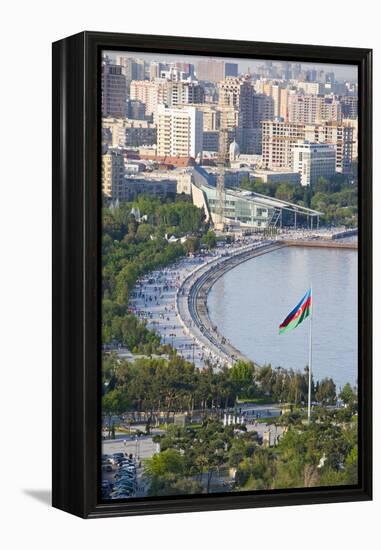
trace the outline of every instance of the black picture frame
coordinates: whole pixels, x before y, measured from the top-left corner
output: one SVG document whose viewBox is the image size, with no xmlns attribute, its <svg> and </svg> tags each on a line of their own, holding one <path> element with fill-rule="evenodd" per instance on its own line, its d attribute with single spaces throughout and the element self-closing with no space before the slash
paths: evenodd
<svg viewBox="0 0 381 550">
<path fill-rule="evenodd" d="M 372 50 L 366 49 L 161 36 L 91 32 L 84 32 L 53 43 L 53 334 L 53 506 L 84 518 L 261 507 L 368 500 L 372 498 L 372 180 Z M 99 149 L 100 105 L 99 76 L 101 50 L 116 50 L 298 61 L 323 62 L 358 65 L 359 82 L 359 252 L 358 273 L 359 379 L 359 486 L 253 492 L 232 494 L 158 498 L 102 503 L 99 496 L 100 446 L 98 429 L 100 416 L 100 260 L 100 158 Z"/>
</svg>

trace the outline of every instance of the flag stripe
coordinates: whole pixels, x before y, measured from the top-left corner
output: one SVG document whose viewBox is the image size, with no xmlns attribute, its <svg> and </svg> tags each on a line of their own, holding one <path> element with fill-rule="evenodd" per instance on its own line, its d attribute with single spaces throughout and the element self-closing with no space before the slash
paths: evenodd
<svg viewBox="0 0 381 550">
<path fill-rule="evenodd" d="M 304 319 L 310 315 L 312 303 L 311 289 L 309 289 L 297 305 L 288 315 L 279 327 L 279 332 L 280 334 L 293 329 L 297 327 Z"/>
<path fill-rule="evenodd" d="M 290 314 L 286 319 L 280 326 L 282 328 L 286 326 L 291 322 L 295 320 L 303 313 L 305 309 L 310 307 L 311 303 L 311 297 L 308 297 L 306 301 L 300 306 L 296 312 L 291 318 Z"/>
<path fill-rule="evenodd" d="M 307 300 L 309 296 L 310 297 L 311 292 L 309 289 L 300 301 L 291 312 L 290 312 L 281 325 L 282 326 L 286 325 L 292 319 L 299 309 L 305 300 Z"/>
<path fill-rule="evenodd" d="M 279 332 L 280 334 L 286 332 L 295 328 L 300 324 L 302 323 L 302 321 L 310 315 L 310 307 L 309 307 L 304 310 L 302 315 L 298 317 L 291 321 L 288 325 L 279 327 Z"/>
</svg>

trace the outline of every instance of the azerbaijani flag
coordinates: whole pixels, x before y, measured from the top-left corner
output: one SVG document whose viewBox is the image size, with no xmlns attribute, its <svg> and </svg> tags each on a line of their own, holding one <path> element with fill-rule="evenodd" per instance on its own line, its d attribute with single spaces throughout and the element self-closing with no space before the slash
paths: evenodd
<svg viewBox="0 0 381 550">
<path fill-rule="evenodd" d="M 279 327 L 279 334 L 286 332 L 295 328 L 304 321 L 303 320 L 309 316 L 311 312 L 312 302 L 312 298 L 311 289 L 309 289 L 300 301 L 284 320 Z"/>
</svg>

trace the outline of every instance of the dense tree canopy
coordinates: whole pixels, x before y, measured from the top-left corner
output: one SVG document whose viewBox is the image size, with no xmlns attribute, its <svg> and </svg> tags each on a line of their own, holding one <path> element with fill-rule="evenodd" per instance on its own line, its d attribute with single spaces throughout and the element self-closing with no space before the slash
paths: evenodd
<svg viewBox="0 0 381 550">
<path fill-rule="evenodd" d="M 157 336 L 147 331 L 144 324 L 128 313 L 128 299 L 137 279 L 144 274 L 172 263 L 189 252 L 196 252 L 200 246 L 200 239 L 206 233 L 206 245 L 211 247 L 216 244 L 212 232 L 207 232 L 208 227 L 204 222 L 204 212 L 189 201 L 183 198 L 169 202 L 163 202 L 152 197 L 140 196 L 135 203 L 123 203 L 118 207 L 103 207 L 102 250 L 102 274 L 103 296 L 102 325 L 103 344 L 118 341 L 132 350 L 144 353 L 160 352 L 160 342 Z M 179 242 L 168 242 L 168 238 L 173 235 L 178 238 L 187 237 L 184 245 Z M 133 207 L 139 210 L 141 219 L 137 220 L 131 212 Z"/>
</svg>

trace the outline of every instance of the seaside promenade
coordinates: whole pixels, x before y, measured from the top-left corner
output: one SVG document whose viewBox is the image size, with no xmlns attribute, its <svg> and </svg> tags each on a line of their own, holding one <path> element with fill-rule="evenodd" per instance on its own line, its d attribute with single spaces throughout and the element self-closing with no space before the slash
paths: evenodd
<svg viewBox="0 0 381 550">
<path fill-rule="evenodd" d="M 335 232 L 287 231 L 271 241 L 253 236 L 244 238 L 237 243 L 221 245 L 212 251 L 185 258 L 166 268 L 154 271 L 140 279 L 135 288 L 130 301 L 130 309 L 141 319 L 147 321 L 147 328 L 154 330 L 160 335 L 161 341 L 174 347 L 179 355 L 192 362 L 199 368 L 212 364 L 217 367 L 230 366 L 237 360 L 249 361 L 253 359 L 245 356 L 223 335 L 213 325 L 210 319 L 207 304 L 207 296 L 214 283 L 229 270 L 254 257 L 271 252 L 285 246 L 306 246 L 334 248 L 357 248 L 357 243 L 348 243 L 334 237 Z M 122 349 L 119 354 L 124 354 Z"/>
<path fill-rule="evenodd" d="M 212 364 L 218 367 L 228 366 L 238 359 L 247 360 L 228 340 L 214 329 L 208 316 L 206 302 L 207 293 L 216 280 L 227 271 L 240 263 L 260 254 L 269 252 L 285 244 L 270 241 L 246 239 L 237 244 L 222 246 L 211 252 L 183 259 L 166 268 L 154 271 L 140 279 L 135 288 L 130 301 L 130 309 L 141 319 L 147 321 L 147 328 L 154 330 L 159 334 L 163 343 L 168 343 L 175 347 L 179 355 L 192 362 L 199 368 Z"/>
</svg>

